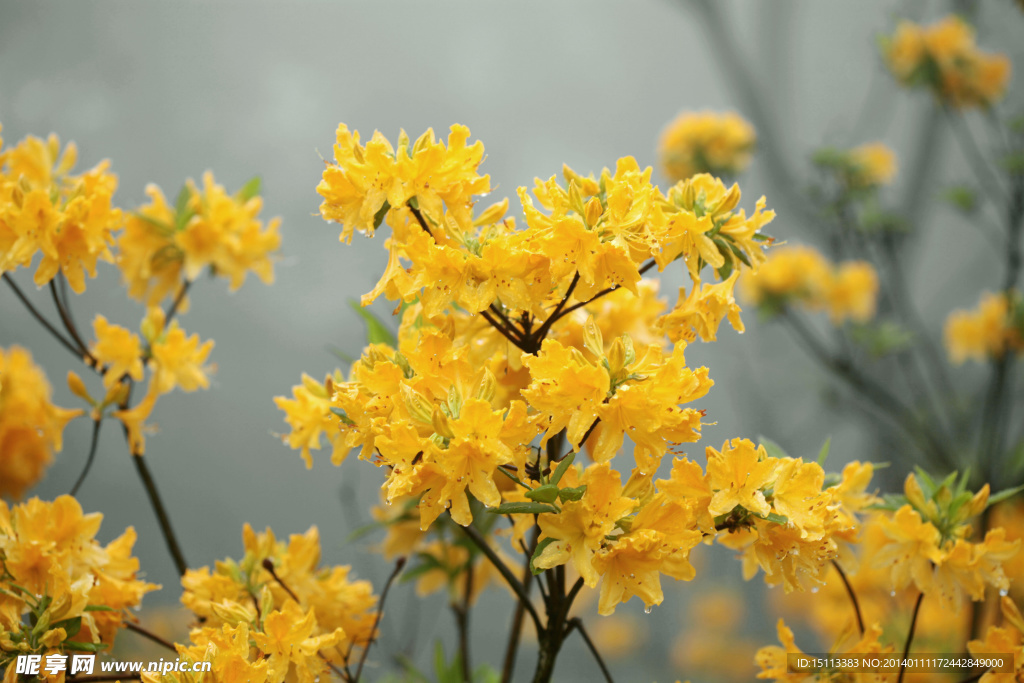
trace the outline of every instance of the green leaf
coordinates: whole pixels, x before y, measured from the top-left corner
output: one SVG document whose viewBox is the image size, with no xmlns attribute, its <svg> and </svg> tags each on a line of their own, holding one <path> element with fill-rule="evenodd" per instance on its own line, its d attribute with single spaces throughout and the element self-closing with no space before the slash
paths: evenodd
<svg viewBox="0 0 1024 683">
<path fill-rule="evenodd" d="M 763 436 L 758 436 L 758 441 L 760 445 L 764 447 L 769 457 L 778 458 L 788 458 L 790 457 L 782 447 L 774 441 Z"/>
<path fill-rule="evenodd" d="M 534 564 L 534 562 L 540 555 L 548 545 L 549 545 L 556 540 L 552 538 L 547 538 L 539 542 L 531 558 L 530 563 L 531 572 L 535 575 L 543 574 L 544 569 L 538 569 Z"/>
<path fill-rule="evenodd" d="M 391 207 L 388 201 L 386 199 L 378 211 L 374 214 L 373 225 L 374 229 L 377 229 L 382 223 Z"/>
<path fill-rule="evenodd" d="M 830 448 L 831 438 L 829 435 L 826 439 L 823 445 L 820 450 L 817 458 L 817 462 L 819 466 L 823 466 L 829 454 Z"/>
<path fill-rule="evenodd" d="M 558 484 L 570 465 L 571 465 L 575 457 L 575 452 L 570 452 L 561 460 L 552 475 L 550 482 L 555 485 Z"/>
<path fill-rule="evenodd" d="M 138 212 L 134 212 L 132 215 L 138 219 L 158 229 L 159 232 L 164 236 L 168 237 L 172 235 L 174 231 L 172 226 L 164 222 Z"/>
<path fill-rule="evenodd" d="M 67 640 L 63 644 L 64 648 L 68 650 L 97 653 L 102 651 L 107 648 L 107 645 L 103 643 L 93 644 L 94 643 L 79 642 Z"/>
<path fill-rule="evenodd" d="M 487 511 L 494 514 L 534 514 L 555 513 L 559 512 L 558 508 L 545 503 L 535 502 L 508 502 L 500 505 L 496 508 L 491 508 Z"/>
<path fill-rule="evenodd" d="M 956 186 L 946 189 L 943 194 L 943 198 L 956 209 L 964 213 L 972 213 L 977 207 L 977 194 L 973 189 L 967 186 Z"/>
<path fill-rule="evenodd" d="M 1023 485 L 1003 490 L 990 496 L 986 506 L 990 506 L 1011 498 L 1024 490 L 1024 485 Z"/>
<path fill-rule="evenodd" d="M 350 365 L 355 362 L 355 358 L 348 354 L 338 347 L 333 345 L 329 345 L 326 347 L 329 352 L 341 361 Z"/>
<path fill-rule="evenodd" d="M 549 483 L 528 491 L 524 494 L 529 500 L 545 503 L 553 503 L 559 496 L 559 490 L 557 486 Z"/>
<path fill-rule="evenodd" d="M 61 628 L 65 630 L 67 638 L 71 638 L 78 634 L 81 628 L 81 617 L 75 617 L 73 618 L 67 619 L 51 624 L 50 629 Z"/>
<path fill-rule="evenodd" d="M 788 517 L 781 515 L 777 513 L 771 513 L 762 516 L 758 515 L 763 519 L 779 524 L 783 525 L 789 523 Z"/>
<path fill-rule="evenodd" d="M 359 302 L 354 299 L 349 299 L 350 307 L 363 319 L 367 326 L 367 342 L 370 344 L 385 344 L 392 347 L 397 346 L 397 341 L 395 336 L 385 324 L 371 311 L 361 306 Z"/>
<path fill-rule="evenodd" d="M 180 232 L 185 228 L 194 213 L 189 207 L 192 194 L 191 190 L 186 184 L 180 190 L 175 203 L 175 232 Z"/>
<path fill-rule="evenodd" d="M 245 202 L 260 194 L 262 182 L 261 176 L 254 176 L 247 181 L 238 192 L 237 197 L 243 202 Z"/>
<path fill-rule="evenodd" d="M 350 426 L 354 426 L 355 424 L 347 415 L 343 409 L 332 406 L 329 409 L 331 413 L 332 413 L 341 419 L 342 422 Z"/>
<path fill-rule="evenodd" d="M 586 485 L 582 485 L 574 488 L 564 488 L 559 491 L 558 496 L 562 502 L 577 501 L 581 499 L 585 492 L 587 487 Z"/>
</svg>

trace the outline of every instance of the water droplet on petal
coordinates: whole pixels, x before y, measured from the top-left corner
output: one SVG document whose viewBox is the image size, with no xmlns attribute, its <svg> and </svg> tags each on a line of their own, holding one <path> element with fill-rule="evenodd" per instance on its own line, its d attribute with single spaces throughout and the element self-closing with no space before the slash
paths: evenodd
<svg viewBox="0 0 1024 683">
<path fill-rule="evenodd" d="M 893 597 L 897 596 L 896 595 L 896 591 L 894 590 L 890 592 L 890 596 Z"/>
<path fill-rule="evenodd" d="M 1008 590 L 1006 589 L 1001 589 L 999 592 L 1000 596 L 1002 597 L 1006 597 L 1008 594 Z"/>
<path fill-rule="evenodd" d="M 647 614 L 650 614 L 652 611 L 652 607 L 653 606 L 649 605 L 647 606 L 646 606 L 644 611 L 646 615 Z"/>
</svg>

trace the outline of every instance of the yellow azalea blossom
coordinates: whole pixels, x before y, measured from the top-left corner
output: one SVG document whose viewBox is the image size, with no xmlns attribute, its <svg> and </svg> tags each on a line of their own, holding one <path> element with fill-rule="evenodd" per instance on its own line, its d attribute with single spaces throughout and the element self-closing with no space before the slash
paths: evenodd
<svg viewBox="0 0 1024 683">
<path fill-rule="evenodd" d="M 204 365 L 214 345 L 214 340 L 207 340 L 201 344 L 197 334 L 187 337 L 185 331 L 178 326 L 177 321 L 173 321 L 168 329 L 152 343 L 150 364 L 154 370 L 153 386 L 155 391 L 160 394 L 167 393 L 177 387 L 187 392 L 210 386 L 207 375 L 215 368 Z"/>
<path fill-rule="evenodd" d="M 745 329 L 739 315 L 741 310 L 734 298 L 733 289 L 741 273 L 737 270 L 727 279 L 715 285 L 702 284 L 697 280 L 684 300 L 684 288 L 680 289 L 678 302 L 675 308 L 659 320 L 657 324 L 673 342 L 692 342 L 699 336 L 702 341 L 716 341 L 717 331 L 723 319 L 727 319 L 736 331 L 742 333 Z"/>
<path fill-rule="evenodd" d="M 263 617 L 264 631 L 251 634 L 257 648 L 269 657 L 268 677 L 272 680 L 282 680 L 291 673 L 298 683 L 313 683 L 329 672 L 328 663 L 319 655 L 320 651 L 337 645 L 344 637 L 344 632 L 340 629 L 313 637 L 313 632 L 318 628 L 313 610 L 303 611 L 294 601 L 288 600 L 281 609 Z"/>
<path fill-rule="evenodd" d="M 1024 674 L 1024 622 L 1019 608 L 1009 596 L 1002 596 L 1000 603 L 1001 610 L 1004 622 L 1002 626 L 989 626 L 983 639 L 975 639 L 967 642 L 967 649 L 973 657 L 982 658 L 992 655 L 1012 655 L 1014 663 L 1013 672 L 986 672 L 978 680 L 984 683 L 1016 683 Z"/>
<path fill-rule="evenodd" d="M 381 133 L 376 132 L 365 146 L 361 145 L 358 132 L 351 132 L 343 123 L 337 129 L 333 164 L 328 162 L 317 190 L 324 199 L 319 210 L 325 219 L 343 224 L 342 241 L 350 242 L 354 230 L 372 235 L 377 223 L 376 215 L 385 207 L 398 209 L 415 197 L 427 218 L 435 225 L 440 223 L 443 215 L 442 202 L 451 210 L 467 210 L 470 196 L 486 194 L 490 189 L 489 176 L 479 176 L 476 171 L 483 158 L 483 145 L 479 141 L 470 146 L 466 144 L 470 134 L 466 126 L 452 125 L 447 145 L 436 140 L 432 129 L 428 129 L 413 145 L 403 130 L 399 137 L 397 151 Z"/>
<path fill-rule="evenodd" d="M 1011 305 L 1018 305 L 1019 297 L 1015 295 L 1010 301 L 1001 293 L 983 293 L 978 308 L 972 311 L 958 310 L 951 313 L 947 319 L 944 332 L 945 344 L 953 362 L 959 364 L 968 359 L 982 361 L 988 358 L 999 358 L 1008 352 L 1018 353 L 1024 349 L 1024 332 L 1013 325 L 1011 314 Z"/>
<path fill-rule="evenodd" d="M 260 535 L 246 525 L 242 533 L 246 551 L 242 559 L 217 562 L 212 572 L 208 567 L 188 571 L 183 578 L 182 603 L 200 618 L 206 627 L 232 626 L 254 620 L 258 613 L 253 597 L 255 591 L 263 615 L 262 628 L 250 636 L 272 649 L 289 643 L 301 652 L 316 643 L 328 662 L 341 665 L 351 656 L 352 646 L 363 647 L 373 638 L 376 600 L 367 581 L 351 581 L 348 566 L 320 567 L 321 551 L 318 531 L 315 526 L 305 533 L 291 536 L 287 544 L 278 541 L 269 529 Z M 279 615 L 271 624 L 266 621 L 269 612 Z M 268 564 L 274 568 L 273 573 L 266 568 Z M 288 624 L 295 624 L 294 632 Z"/>
<path fill-rule="evenodd" d="M 771 510 L 761 489 L 774 480 L 779 462 L 768 456 L 763 446 L 756 446 L 748 439 L 735 439 L 724 443 L 720 451 L 710 447 L 706 449 L 709 486 L 714 493 L 709 504 L 709 513 L 715 516 L 729 513 L 737 506 L 760 515 L 767 515 Z"/>
<path fill-rule="evenodd" d="M 53 453 L 61 451 L 63 430 L 70 420 L 82 414 L 82 410 L 69 410 L 58 407 L 51 402 L 51 388 L 43 372 L 33 361 L 30 353 L 21 347 L 13 346 L 5 350 L 0 346 L 0 495 L 21 498 L 25 491 L 37 482 L 53 459 Z"/>
<path fill-rule="evenodd" d="M 145 455 L 145 434 L 156 430 L 154 426 L 144 424 L 152 412 L 159 394 L 154 384 L 151 383 L 147 390 L 145 397 L 133 407 L 111 412 L 111 416 L 121 421 L 128 433 L 128 441 L 130 450 L 133 455 L 140 456 Z"/>
<path fill-rule="evenodd" d="M 664 174 L 673 182 L 684 180 L 698 173 L 710 173 L 714 175 L 735 175 L 743 171 L 749 163 L 756 140 L 755 132 L 751 124 L 734 112 L 719 113 L 708 111 L 698 112 L 683 112 L 665 128 L 659 141 L 658 152 Z"/>
<path fill-rule="evenodd" d="M 331 413 L 331 400 L 325 385 L 304 374 L 302 378 L 302 384 L 293 387 L 293 398 L 275 397 L 275 403 L 286 414 L 285 420 L 293 430 L 282 438 L 292 449 L 299 449 L 308 469 L 312 468 L 313 462 L 310 450 L 320 450 L 322 435 L 327 434 L 336 447 L 332 459 L 337 465 L 347 453 L 347 449 L 342 449 L 340 436 L 334 428 L 338 417 Z"/>
<path fill-rule="evenodd" d="M 150 305 L 158 305 L 165 297 L 177 295 L 186 281 L 193 281 L 203 270 L 228 278 L 232 290 L 239 289 L 250 270 L 267 283 L 273 282 L 273 255 L 280 246 L 279 219 L 272 219 L 265 225 L 258 217 L 263 205 L 261 198 L 248 186 L 236 195 L 231 195 L 206 172 L 201 189 L 191 180 L 187 181 L 177 206 L 170 208 L 160 188 L 150 184 L 146 190 L 150 201 L 127 220 L 125 230 L 119 238 L 117 262 L 130 295 Z"/>
<path fill-rule="evenodd" d="M 123 327 L 109 323 L 103 315 L 97 315 L 93 322 L 93 326 L 96 342 L 92 348 L 92 354 L 102 365 L 106 366 L 103 377 L 105 387 L 110 388 L 126 375 L 139 382 L 143 377 L 142 346 L 139 337 Z"/>
<path fill-rule="evenodd" d="M 581 500 L 564 502 L 561 513 L 541 515 L 538 521 L 543 538 L 553 539 L 534 561 L 534 566 L 545 569 L 564 564 L 571 559 L 575 568 L 590 588 L 596 587 L 599 577 L 593 565 L 594 557 L 605 541 L 605 537 L 614 530 L 616 522 L 633 511 L 635 504 L 633 500 L 622 495 L 622 487 L 619 473 L 611 469 L 608 463 L 589 466 L 577 482 L 573 475 L 565 478 L 563 486 L 587 486 Z M 571 468 L 572 473 L 576 474 L 576 468 Z"/>
<path fill-rule="evenodd" d="M 943 556 L 939 547 L 940 537 L 939 531 L 931 524 L 922 520 L 920 514 L 909 505 L 904 505 L 896 511 L 891 520 L 886 518 L 881 521 L 882 527 L 890 541 L 876 556 L 875 563 L 878 567 L 886 566 L 890 567 L 892 584 L 899 591 L 913 582 L 920 591 L 927 592 L 931 590 L 933 585 L 933 565 L 942 560 Z"/>
<path fill-rule="evenodd" d="M 108 162 L 103 162 L 78 176 L 70 173 L 77 159 L 77 149 L 72 142 L 61 153 L 59 139 L 52 134 L 46 141 L 30 136 L 15 146 L 0 153 L 0 272 L 12 271 L 20 266 L 29 268 L 36 254 L 41 254 L 34 279 L 37 286 L 46 285 L 61 271 L 76 294 L 85 290 L 85 276 L 95 277 L 97 261 L 113 261 L 111 250 L 112 233 L 120 228 L 123 218 L 120 210 L 112 206 L 112 197 L 117 187 L 117 177 L 108 172 Z"/>
<path fill-rule="evenodd" d="M 873 142 L 851 149 L 846 152 L 849 164 L 844 180 L 852 188 L 862 188 L 875 187 L 888 184 L 896 173 L 897 166 L 894 152 L 881 142 Z"/>
<path fill-rule="evenodd" d="M 837 325 L 848 319 L 858 322 L 865 322 L 874 316 L 879 288 L 879 283 L 876 271 L 870 263 L 863 261 L 847 261 L 840 264 L 828 282 L 823 295 L 825 307 L 833 323 Z"/>
<path fill-rule="evenodd" d="M 209 662 L 211 671 L 195 673 L 189 671 L 161 674 L 143 672 L 141 680 L 147 683 L 208 683 L 212 681 L 219 683 L 268 683 L 274 679 L 268 678 L 269 658 L 263 653 L 251 647 L 250 642 L 251 626 L 243 621 L 234 626 L 224 625 L 218 628 L 206 626 L 194 629 L 189 633 L 189 645 L 176 644 L 180 660 L 193 664 Z"/>
<path fill-rule="evenodd" d="M 977 107 L 989 107 L 1003 96 L 1010 74 L 1010 62 L 1005 55 L 985 53 L 977 48 L 973 28 L 958 16 L 950 15 L 928 26 L 922 26 L 908 21 L 900 22 L 894 35 L 883 41 L 883 54 L 893 75 L 904 85 L 928 87 L 943 102 L 958 108 Z"/>
<path fill-rule="evenodd" d="M 132 528 L 104 547 L 95 540 L 103 516 L 97 513 L 84 514 L 78 502 L 70 496 L 62 496 L 50 503 L 35 498 L 13 508 L 0 501 L 0 557 L 4 558 L 5 571 L 0 581 L 4 601 L 0 606 L 0 633 L 17 634 L 23 643 L 32 642 L 27 637 L 32 627 L 23 617 L 39 605 L 42 595 L 50 599 L 39 618 L 53 624 L 70 619 L 81 619 L 81 629 L 72 636 L 60 629 L 52 629 L 40 644 L 46 651 L 35 650 L 38 655 L 54 649 L 64 651 L 64 639 L 107 646 L 112 644 L 126 617 L 125 610 L 138 608 L 144 594 L 160 587 L 138 580 L 139 561 L 130 555 L 136 536 Z M 109 606 L 107 611 L 92 610 L 89 606 Z M 21 648 L 20 653 L 31 654 L 31 648 Z M 0 648 L 0 665 L 4 659 L 4 651 Z"/>
</svg>

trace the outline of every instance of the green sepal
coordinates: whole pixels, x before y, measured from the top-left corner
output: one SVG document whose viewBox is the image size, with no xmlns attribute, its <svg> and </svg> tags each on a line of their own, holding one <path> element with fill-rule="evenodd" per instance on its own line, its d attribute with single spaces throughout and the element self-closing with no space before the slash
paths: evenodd
<svg viewBox="0 0 1024 683">
<path fill-rule="evenodd" d="M 249 179 L 241 188 L 237 194 L 239 201 L 246 202 L 260 194 L 262 182 L 261 177 L 257 175 Z"/>
<path fill-rule="evenodd" d="M 564 488 L 559 490 L 558 495 L 559 499 L 563 502 L 574 501 L 580 500 L 586 491 L 587 485 L 583 485 L 573 488 Z"/>
<path fill-rule="evenodd" d="M 385 324 L 371 311 L 361 306 L 359 302 L 354 299 L 350 299 L 349 302 L 351 308 L 363 319 L 367 326 L 367 344 L 385 344 L 392 347 L 397 346 L 397 341 L 395 336 Z"/>
<path fill-rule="evenodd" d="M 374 214 L 373 223 L 373 228 L 376 229 L 382 224 L 387 214 L 391 207 L 388 201 L 386 199 L 379 210 Z"/>
<path fill-rule="evenodd" d="M 524 494 L 529 500 L 545 503 L 553 503 L 559 496 L 559 489 L 555 484 L 549 483 L 528 491 Z"/>
<path fill-rule="evenodd" d="M 561 460 L 555 470 L 552 474 L 550 482 L 552 484 L 557 485 L 567 470 L 574 460 L 575 456 L 575 452 L 570 452 Z"/>
<path fill-rule="evenodd" d="M 558 508 L 546 503 L 536 502 L 508 502 L 500 505 L 496 508 L 491 508 L 487 511 L 494 514 L 534 514 L 557 513 L 559 512 Z"/>
</svg>

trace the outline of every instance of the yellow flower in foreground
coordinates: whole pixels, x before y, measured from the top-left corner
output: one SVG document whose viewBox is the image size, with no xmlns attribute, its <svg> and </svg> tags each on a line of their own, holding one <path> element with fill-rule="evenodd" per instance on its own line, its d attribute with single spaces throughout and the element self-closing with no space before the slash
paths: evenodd
<svg viewBox="0 0 1024 683">
<path fill-rule="evenodd" d="M 156 391 L 161 394 L 166 393 L 178 387 L 187 392 L 209 387 L 208 374 L 214 367 L 203 365 L 214 346 L 214 340 L 207 340 L 201 344 L 197 333 L 188 338 L 175 320 L 163 336 L 152 343 L 152 358 L 150 362 L 155 369 L 154 384 Z"/>
<path fill-rule="evenodd" d="M 132 528 L 104 547 L 95 540 L 102 518 L 99 513 L 84 514 L 78 502 L 70 496 L 61 496 L 51 503 L 34 498 L 12 509 L 0 500 L 0 553 L 5 571 L 0 578 L 0 635 L 0 641 L 15 635 L 25 645 L 36 640 L 28 638 L 33 627 L 24 616 L 31 612 L 39 619 L 33 623 L 55 624 L 81 618 L 81 629 L 74 634 L 68 629 L 54 628 L 34 652 L 43 655 L 52 649 L 68 653 L 62 645 L 65 640 L 111 646 L 127 615 L 125 610 L 138 608 L 144 594 L 160 587 L 137 579 L 138 560 L 130 555 L 136 536 Z M 12 652 L 0 645 L 0 669 Z M 30 654 L 33 650 L 19 648 L 18 653 Z M 100 606 L 111 608 L 107 610 L 86 609 Z"/>
<path fill-rule="evenodd" d="M 952 361 L 959 364 L 968 359 L 982 361 L 988 358 L 1000 358 L 1008 351 L 1018 353 L 1024 349 L 1024 333 L 1015 327 L 1012 314 L 1011 303 L 1002 293 L 983 293 L 978 308 L 972 311 L 958 310 L 951 313 L 947 319 L 944 332 L 945 344 Z M 1011 300 L 1016 307 L 1019 297 L 1015 295 Z"/>
<path fill-rule="evenodd" d="M 107 161 L 77 176 L 69 173 L 77 158 L 77 150 L 73 142 L 61 153 L 58 137 L 52 134 L 46 141 L 30 136 L 12 148 L 0 151 L 0 273 L 30 266 L 36 254 L 41 254 L 34 280 L 38 287 L 48 283 L 61 271 L 76 294 L 85 290 L 85 274 L 95 278 L 97 260 L 112 261 L 110 247 L 113 232 L 121 227 L 122 211 L 112 207 L 112 197 L 117 187 L 117 177 L 107 171 Z"/>
<path fill-rule="evenodd" d="M 1010 74 L 1010 62 L 1005 55 L 984 53 L 976 47 L 973 28 L 962 19 L 953 14 L 925 27 L 908 21 L 901 22 L 894 35 L 883 42 L 883 53 L 894 76 L 904 85 L 928 87 L 943 101 L 955 107 L 990 106 L 1003 96 Z"/>
<path fill-rule="evenodd" d="M 734 175 L 744 170 L 749 163 L 756 138 L 753 126 L 734 112 L 720 113 L 705 111 L 703 112 L 683 112 L 667 126 L 659 140 L 658 151 L 664 173 L 673 182 L 684 180 L 698 173 L 710 173 L 714 175 Z"/>
<path fill-rule="evenodd" d="M 28 350 L 15 346 L 6 350 L 0 347 L 0 496 L 19 498 L 40 479 L 45 469 L 53 459 L 53 452 L 61 450 L 63 429 L 68 422 L 83 412 L 79 410 L 68 410 L 55 406 L 50 400 L 51 388 L 43 372 L 33 361 Z"/>
</svg>

